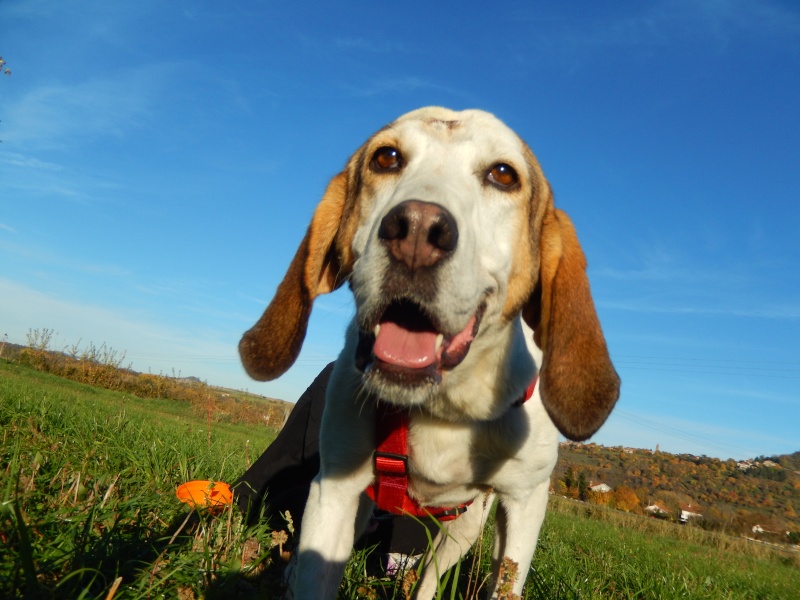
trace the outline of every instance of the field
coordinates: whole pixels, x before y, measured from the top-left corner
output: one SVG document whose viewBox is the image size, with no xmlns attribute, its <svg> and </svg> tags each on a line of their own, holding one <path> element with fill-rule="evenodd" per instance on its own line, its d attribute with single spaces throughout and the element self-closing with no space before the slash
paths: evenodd
<svg viewBox="0 0 800 600">
<path fill-rule="evenodd" d="M 77 383 L 0 359 L 0 594 L 1 598 L 274 598 L 279 594 L 280 556 L 289 527 L 280 522 L 272 532 L 266 525 L 245 526 L 235 508 L 214 516 L 195 512 L 176 500 L 175 485 L 190 479 L 211 479 L 232 482 L 274 437 L 275 432 L 264 425 L 219 422 L 197 414 L 185 401 L 142 398 Z M 525 594 L 525 598 L 800 598 L 800 565 L 797 555 L 736 538 L 621 513 L 611 509 L 553 497 Z M 399 584 L 363 576 L 364 553 L 352 560 L 339 598 L 404 597 Z M 470 598 L 485 574 L 485 550 L 465 559 L 454 579 L 455 589 L 443 591 L 442 598 Z"/>
</svg>

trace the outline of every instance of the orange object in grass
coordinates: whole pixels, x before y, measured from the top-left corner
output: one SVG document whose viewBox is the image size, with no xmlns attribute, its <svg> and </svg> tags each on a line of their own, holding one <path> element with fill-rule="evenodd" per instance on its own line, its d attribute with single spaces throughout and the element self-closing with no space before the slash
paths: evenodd
<svg viewBox="0 0 800 600">
<path fill-rule="evenodd" d="M 176 493 L 178 499 L 194 508 L 205 508 L 209 509 L 213 512 L 220 510 L 231 503 L 233 495 L 230 488 L 227 483 L 202 480 L 196 480 L 182 484 L 177 488 Z"/>
</svg>

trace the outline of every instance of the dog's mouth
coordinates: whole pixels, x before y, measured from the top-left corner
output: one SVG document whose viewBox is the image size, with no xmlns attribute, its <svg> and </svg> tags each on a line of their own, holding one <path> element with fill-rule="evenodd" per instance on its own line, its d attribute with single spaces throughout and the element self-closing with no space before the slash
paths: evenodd
<svg viewBox="0 0 800 600">
<path fill-rule="evenodd" d="M 370 332 L 361 331 L 356 352 L 356 367 L 367 374 L 376 371 L 391 382 L 407 385 L 418 385 L 426 383 L 440 383 L 443 370 L 453 369 L 464 360 L 478 332 L 486 304 L 481 304 L 462 330 L 452 335 L 446 334 L 423 309 L 420 305 L 410 300 L 398 300 L 388 305 Z"/>
</svg>

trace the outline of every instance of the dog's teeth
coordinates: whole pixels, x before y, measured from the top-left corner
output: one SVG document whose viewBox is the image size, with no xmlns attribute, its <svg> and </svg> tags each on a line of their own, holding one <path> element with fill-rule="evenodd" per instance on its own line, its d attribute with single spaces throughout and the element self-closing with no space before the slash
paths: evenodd
<svg viewBox="0 0 800 600">
<path fill-rule="evenodd" d="M 374 326 L 373 333 L 376 338 L 377 338 L 379 334 L 381 326 L 379 325 L 381 324 L 378 324 Z"/>
<path fill-rule="evenodd" d="M 444 337 L 443 334 L 439 333 L 436 338 L 435 349 L 437 351 L 442 347 Z"/>
</svg>

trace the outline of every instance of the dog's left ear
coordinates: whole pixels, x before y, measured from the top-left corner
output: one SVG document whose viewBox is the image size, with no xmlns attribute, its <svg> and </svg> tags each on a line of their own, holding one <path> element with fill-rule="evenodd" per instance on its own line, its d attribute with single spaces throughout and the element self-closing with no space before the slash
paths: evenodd
<svg viewBox="0 0 800 600">
<path fill-rule="evenodd" d="M 567 215 L 550 204 L 543 218 L 540 241 L 540 276 L 538 284 L 523 312 L 523 317 L 534 330 L 534 340 L 543 352 L 543 362 L 539 376 L 540 394 L 546 410 L 561 433 L 570 439 L 578 441 L 585 440 L 595 433 L 607 418 L 619 396 L 620 380 L 612 364 L 591 295 L 586 270 L 586 260 L 577 238 L 574 227 Z"/>
<path fill-rule="evenodd" d="M 273 299 L 256 324 L 242 336 L 239 346 L 240 357 L 247 373 L 256 380 L 264 381 L 278 378 L 294 363 L 300 351 L 305 335 L 314 299 L 319 295 L 331 292 L 343 283 L 349 273 L 346 262 L 334 246 L 347 196 L 347 172 L 342 172 L 331 180 L 302 241 Z"/>
</svg>

